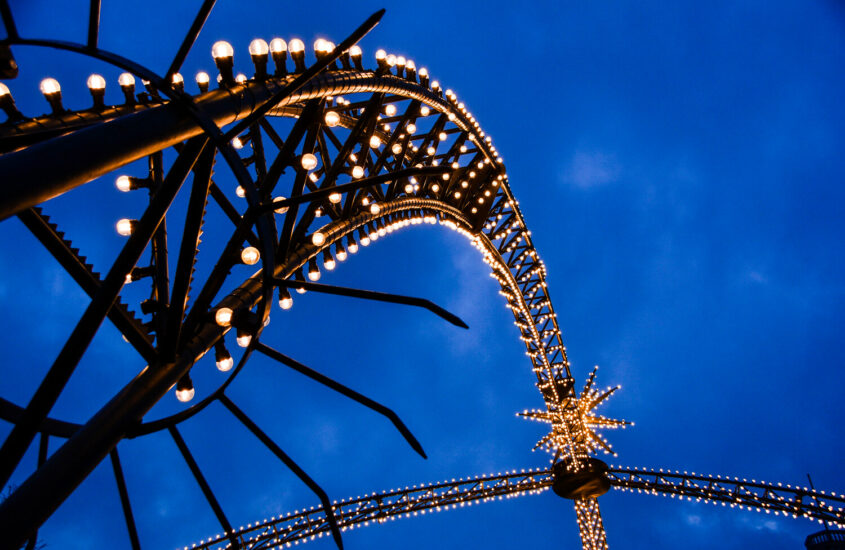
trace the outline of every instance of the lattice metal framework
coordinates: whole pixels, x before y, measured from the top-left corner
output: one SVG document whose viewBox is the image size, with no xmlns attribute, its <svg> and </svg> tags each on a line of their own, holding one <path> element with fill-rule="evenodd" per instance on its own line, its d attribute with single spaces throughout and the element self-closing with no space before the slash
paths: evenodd
<svg viewBox="0 0 845 550">
<path fill-rule="evenodd" d="M 167 429 L 225 532 L 214 545 L 276 545 L 331 530 L 340 545 L 339 527 L 478 500 L 547 489 L 549 471 L 443 484 L 332 505 L 325 492 L 224 392 L 254 352 L 262 353 L 386 416 L 421 456 L 423 448 L 393 411 L 270 347 L 261 337 L 274 301 L 286 310 L 292 303 L 291 290 L 309 290 L 425 307 L 457 326 L 466 326 L 459 318 L 426 300 L 318 284 L 320 270 L 331 270 L 361 247 L 409 225 L 439 224 L 465 235 L 488 263 L 512 311 L 547 409 L 528 414 L 553 426 L 544 443 L 572 474 L 582 471 L 595 448 L 608 447 L 593 430 L 626 424 L 590 413 L 611 393 L 592 390 L 593 374 L 581 394 L 577 394 L 545 280 L 546 272 L 510 188 L 502 157 L 465 105 L 407 59 L 376 52 L 376 69 L 365 69 L 358 43 L 382 15 L 377 12 L 339 45 L 318 40 L 310 67 L 301 40 L 250 43 L 255 76 L 234 75 L 232 45 L 218 41 L 211 50 L 220 75 L 218 88 L 209 90 L 209 74 L 198 75 L 199 94 L 189 95 L 179 71 L 215 2 L 205 1 L 164 76 L 98 47 L 100 1 L 90 2 L 88 42 L 79 44 L 20 37 L 7 1 L 1 0 L 0 9 L 8 36 L 0 45 L 4 77 L 16 72 L 11 52 L 16 45 L 43 46 L 90 56 L 126 70 L 119 83 L 126 99 L 122 105 L 104 104 L 105 79 L 93 74 L 88 81 L 94 106 L 72 111 L 63 107 L 59 83 L 46 78 L 40 87 L 53 112 L 30 119 L 17 110 L 9 87 L 0 87 L 0 104 L 9 118 L 0 128 L 0 220 L 16 215 L 92 300 L 30 402 L 23 407 L 0 398 L 0 417 L 14 426 L 0 450 L 0 481 L 7 482 L 33 441 L 39 437 L 38 469 L 0 505 L 0 531 L 14 544 L 24 543 L 103 458 L 110 456 L 132 546 L 140 547 L 116 445 L 122 440 Z M 275 521 L 236 532 L 177 427 L 217 401 L 319 496 L 323 508 Z M 50 199 L 146 157 L 148 173 L 117 178 L 119 191 L 147 190 L 148 199 L 137 219 L 117 219 L 116 228 L 128 241 L 102 277 L 45 212 Z M 126 386 L 85 423 L 76 424 L 48 416 L 102 323 L 107 317 L 147 364 Z M 215 391 L 168 418 L 144 422 L 144 415 L 175 385 L 177 398 L 189 403 L 195 394 L 190 372 L 212 348 L 218 370 L 229 374 Z M 231 221 L 229 240 L 209 275 L 198 281 L 194 269 L 210 201 Z M 607 547 L 597 499 L 585 497 L 574 500 L 584 548 Z M 662 477 L 649 482 L 617 472 L 610 477 L 615 484 L 661 491 L 687 490 Z M 125 304 L 120 293 L 129 284 L 149 284 L 150 299 Z M 187 213 L 175 220 L 169 208 L 182 188 L 189 195 Z M 244 349 L 237 362 L 224 344 L 231 331 Z M 274 122 L 279 117 L 296 119 L 287 135 L 282 137 Z M 215 179 L 223 163 L 232 173 L 235 186 Z M 180 235 L 178 250 L 168 249 L 168 232 Z M 163 150 L 173 147 L 176 159 L 166 167 Z M 52 454 L 47 451 L 51 437 L 65 440 Z M 258 270 L 249 275 L 237 267 L 244 264 Z M 145 90 L 136 92 L 138 78 Z"/>
</svg>

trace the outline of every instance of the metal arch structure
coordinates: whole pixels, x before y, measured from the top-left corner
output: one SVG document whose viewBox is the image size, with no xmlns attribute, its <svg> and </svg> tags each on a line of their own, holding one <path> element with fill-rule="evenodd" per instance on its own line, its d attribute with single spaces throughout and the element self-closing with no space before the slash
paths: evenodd
<svg viewBox="0 0 845 550">
<path fill-rule="evenodd" d="M 4 47 L 24 45 L 64 49 L 105 60 L 145 80 L 146 91 L 136 96 L 131 89 L 123 106 L 105 106 L 94 93 L 94 107 L 80 111 L 65 110 L 58 92 L 46 95 L 54 113 L 29 119 L 17 111 L 10 92 L 1 94 L 9 119 L 0 130 L 0 168 L 5 178 L 0 201 L 3 219 L 16 214 L 93 300 L 38 390 L 26 407 L 3 400 L 0 415 L 14 427 L 0 450 L 0 475 L 6 482 L 35 438 L 41 433 L 39 468 L 0 505 L 0 526 L 14 545 L 33 539 L 38 527 L 104 457 L 110 454 L 132 544 L 140 547 L 116 447 L 120 440 L 167 428 L 233 545 L 233 530 L 176 426 L 215 400 L 223 404 L 239 421 L 320 496 L 330 526 L 334 523 L 327 495 L 224 392 L 254 351 L 264 353 L 388 416 L 420 455 L 423 450 L 392 411 L 292 360 L 259 340 L 276 288 L 281 301 L 289 299 L 288 288 L 304 289 L 321 269 L 328 269 L 360 245 L 413 223 L 438 223 L 466 235 L 486 258 L 509 301 L 543 395 L 556 404 L 571 390 L 569 367 L 544 280 L 545 273 L 508 184 L 501 157 L 462 102 L 413 68 L 381 55 L 376 70 L 366 70 L 352 46 L 380 19 L 378 12 L 338 46 L 317 52 L 317 61 L 306 68 L 303 50 L 290 47 L 294 70 L 274 51 L 275 73 L 267 73 L 268 51 L 258 55 L 254 78 L 236 81 L 226 61 L 217 60 L 223 82 L 219 88 L 191 98 L 177 78 L 168 79 L 97 47 L 99 2 L 91 2 L 89 43 L 73 44 L 19 37 L 9 5 L 1 3 L 7 34 Z M 123 220 L 128 243 L 103 279 L 38 204 L 143 157 L 149 158 L 149 175 L 131 180 L 131 186 L 150 189 L 150 205 L 140 220 Z M 49 417 L 49 412 L 104 319 L 109 318 L 148 364 L 88 422 L 78 425 Z M 189 371 L 212 347 L 219 351 L 232 328 L 249 343 L 229 379 L 207 398 L 172 417 L 144 424 L 143 415 L 175 385 L 179 391 L 193 394 Z M 208 278 L 198 286 L 192 268 L 209 197 L 217 203 L 233 224 L 232 237 Z M 171 201 L 193 175 L 175 273 L 170 274 L 165 224 Z M 247 243 L 261 259 L 262 269 L 225 296 L 217 296 L 232 267 L 244 258 L 237 255 Z M 212 178 L 216 153 L 223 155 L 249 203 L 241 213 Z M 118 299 L 123 285 L 142 279 L 150 280 L 151 299 L 136 306 L 152 318 L 145 322 Z M 205 2 L 167 74 L 174 76 L 214 3 Z M 421 306 L 422 300 L 332 287 L 318 290 Z M 284 140 L 267 120 L 274 115 L 298 119 Z M 295 174 L 287 199 L 273 193 L 285 169 Z M 166 172 L 160 151 L 174 146 L 179 156 Z M 67 438 L 54 453 L 47 453 L 50 437 Z M 429 307 L 458 325 L 463 322 L 436 307 Z M 152 256 L 148 266 L 138 265 L 147 248 Z M 93 151 L 91 143 L 109 144 Z"/>
<path fill-rule="evenodd" d="M 38 437 L 38 469 L 0 505 L 0 528 L 10 545 L 34 544 L 37 529 L 107 455 L 111 462 L 132 547 L 141 548 L 117 449 L 121 440 L 167 429 L 225 533 L 206 545 L 233 547 L 269 547 L 331 532 L 340 546 L 340 528 L 445 506 L 546 490 L 554 480 L 550 470 L 440 484 L 332 505 L 324 491 L 225 393 L 229 384 L 245 368 L 252 353 L 262 353 L 386 416 L 420 455 L 423 449 L 393 411 L 283 354 L 262 341 L 262 331 L 275 295 L 283 307 L 290 302 L 290 289 L 316 291 L 425 307 L 456 325 L 465 326 L 456 316 L 422 299 L 316 284 L 321 269 L 331 269 L 361 246 L 409 225 L 439 224 L 465 235 L 488 263 L 512 312 L 547 409 L 524 415 L 552 424 L 552 432 L 537 445 L 549 448 L 565 474 L 590 475 L 591 452 L 608 446 L 591 428 L 625 425 L 589 412 L 612 393 L 593 390 L 594 372 L 578 395 L 545 280 L 545 268 L 534 247 L 495 146 L 462 102 L 410 63 L 379 54 L 375 70 L 365 69 L 355 43 L 379 21 L 376 13 L 339 45 L 322 44 L 309 67 L 301 43 L 286 49 L 256 48 L 254 77 L 234 78 L 231 55 L 216 59 L 221 80 L 219 88 L 189 96 L 178 72 L 215 2 L 205 0 L 164 77 L 98 47 L 99 0 L 90 2 L 88 42 L 81 45 L 20 37 L 7 1 L 0 0 L 7 37 L 0 45 L 12 66 L 11 52 L 19 45 L 59 48 L 104 60 L 143 79 L 146 90 L 136 95 L 134 85 L 123 85 L 125 104 L 106 106 L 94 86 L 92 108 L 68 112 L 55 90 L 47 94 L 53 113 L 29 119 L 17 110 L 9 90 L 0 90 L 0 105 L 9 117 L 0 127 L 0 220 L 16 215 L 90 297 L 92 302 L 31 401 L 23 407 L 0 398 L 0 417 L 14 428 L 0 450 L 0 478 L 5 483 Z M 177 426 L 217 401 L 321 498 L 321 508 L 297 515 L 283 541 L 274 521 L 235 531 Z M 150 173 L 124 181 L 128 189 L 148 189 L 150 202 L 139 220 L 123 220 L 128 242 L 103 278 L 45 212 L 50 199 L 146 157 Z M 74 424 L 48 415 L 103 321 L 108 318 L 147 363 L 131 381 L 84 424 Z M 144 416 L 174 385 L 183 396 L 193 396 L 190 370 L 213 349 L 219 370 L 232 371 L 220 386 L 203 399 L 168 418 L 144 422 Z M 197 281 L 193 269 L 209 201 L 215 202 L 232 226 L 226 247 L 205 281 Z M 616 487 L 699 497 L 689 486 L 702 481 L 609 470 L 603 478 Z M 589 550 L 608 547 L 596 495 L 581 491 L 573 496 L 583 546 Z M 171 202 L 183 190 L 190 194 L 172 274 L 167 236 Z M 152 298 L 137 304 L 120 301 L 123 286 L 148 281 Z M 239 188 L 214 181 L 216 156 L 223 156 Z M 262 269 L 239 281 L 230 272 L 238 263 L 255 264 Z M 244 349 L 236 365 L 224 342 L 232 331 Z M 271 122 L 275 116 L 296 119 L 288 135 L 282 138 Z M 728 482 L 708 487 L 709 495 L 727 495 Z M 176 160 L 166 170 L 162 150 L 175 148 Z M 809 501 L 795 504 L 802 513 L 817 513 Z M 66 440 L 50 455 L 50 438 Z M 279 184 L 286 172 L 293 179 L 288 189 Z M 235 194 L 247 199 L 246 209 L 236 206 Z M 275 71 L 266 68 L 272 55 Z M 140 262 L 149 250 L 149 265 Z M 230 283 L 234 291 L 220 293 Z"/>
<path fill-rule="evenodd" d="M 633 491 L 654 495 L 683 498 L 785 516 L 801 517 L 845 527 L 845 496 L 754 481 L 653 470 L 611 467 L 607 474 L 613 488 L 622 491 Z M 551 469 L 514 471 L 497 475 L 473 477 L 388 491 L 333 503 L 333 509 L 341 529 L 363 527 L 401 518 L 440 512 L 479 503 L 541 493 L 551 489 L 554 483 L 554 474 Z M 311 508 L 278 517 L 273 517 L 238 530 L 235 534 L 241 547 L 255 550 L 285 547 L 324 536 L 330 531 L 325 514 L 320 508 Z M 230 543 L 225 535 L 218 535 L 186 548 L 207 550 L 228 548 Z"/>
</svg>

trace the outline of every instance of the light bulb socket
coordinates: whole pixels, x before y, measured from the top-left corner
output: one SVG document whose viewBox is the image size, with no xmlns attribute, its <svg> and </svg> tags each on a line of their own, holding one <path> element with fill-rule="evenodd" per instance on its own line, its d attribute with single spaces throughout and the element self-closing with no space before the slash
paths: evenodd
<svg viewBox="0 0 845 550">
<path fill-rule="evenodd" d="M 89 88 L 92 97 L 93 103 L 93 110 L 97 111 L 101 111 L 105 109 L 105 101 L 104 103 L 105 89 L 103 88 Z"/>
<path fill-rule="evenodd" d="M 279 77 L 283 77 L 287 75 L 286 58 L 287 60 L 287 50 L 284 50 L 276 52 L 272 52 L 272 57 L 274 62 L 275 68 L 274 76 Z"/>
<path fill-rule="evenodd" d="M 136 105 L 135 90 L 135 86 L 133 82 L 132 84 L 122 85 L 120 86 L 125 98 L 124 105 Z"/>
<path fill-rule="evenodd" d="M 63 113 L 67 110 L 63 107 L 62 100 L 62 96 L 60 91 L 44 94 L 45 99 L 47 100 L 52 110 L 52 115 L 58 115 Z"/>
<path fill-rule="evenodd" d="M 230 87 L 236 84 L 234 77 L 233 70 L 234 64 L 233 57 L 219 57 L 214 59 L 217 68 L 221 77 L 221 85 L 224 87 Z"/>
<path fill-rule="evenodd" d="M 231 355 L 226 348 L 222 336 L 215 345 L 215 361 L 219 362 L 226 359 L 231 358 Z"/>
<path fill-rule="evenodd" d="M 256 80 L 264 80 L 268 77 L 267 68 L 269 55 L 265 53 L 266 54 L 261 54 L 251 55 L 251 59 L 255 67 L 255 74 L 254 76 Z"/>
<path fill-rule="evenodd" d="M 127 280 L 132 282 L 137 281 L 146 277 L 152 276 L 154 273 L 154 266 L 148 266 L 146 267 L 136 267 L 132 269 L 127 278 Z"/>
<path fill-rule="evenodd" d="M 360 54 L 356 55 L 350 55 L 350 58 L 356 70 L 363 71 L 364 69 L 362 63 L 362 56 L 363 55 Z"/>
<path fill-rule="evenodd" d="M 193 384 L 191 379 L 188 373 L 185 373 L 179 380 L 177 383 L 177 391 L 181 391 L 193 389 Z"/>
<path fill-rule="evenodd" d="M 6 114 L 8 118 L 8 122 L 14 122 L 22 120 L 25 118 L 21 112 L 17 108 L 11 93 L 0 96 L 0 106 Z"/>
<path fill-rule="evenodd" d="M 339 256 L 342 256 L 346 254 L 346 251 L 344 247 L 343 248 L 342 240 L 339 239 L 335 244 L 335 254 Z M 351 235 L 348 237 L 351 238 Z"/>
<path fill-rule="evenodd" d="M 306 70 L 305 61 L 305 53 L 303 49 L 298 51 L 291 51 L 290 53 L 295 65 L 295 72 L 298 73 L 304 72 Z"/>
</svg>

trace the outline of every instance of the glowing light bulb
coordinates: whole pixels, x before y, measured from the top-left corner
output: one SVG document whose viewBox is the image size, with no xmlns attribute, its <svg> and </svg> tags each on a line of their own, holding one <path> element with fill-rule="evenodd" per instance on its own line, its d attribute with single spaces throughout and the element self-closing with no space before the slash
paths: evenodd
<svg viewBox="0 0 845 550">
<path fill-rule="evenodd" d="M 239 333 L 236 339 L 237 345 L 243 348 L 248 347 L 252 339 L 252 335 L 248 333 Z"/>
<path fill-rule="evenodd" d="M 379 205 L 376 203 L 372 203 L 370 206 L 370 212 L 375 215 L 379 214 L 381 209 Z"/>
<path fill-rule="evenodd" d="M 256 38 L 249 43 L 248 50 L 250 55 L 253 56 L 263 55 L 267 55 L 269 51 L 269 47 L 266 41 L 260 38 Z"/>
<path fill-rule="evenodd" d="M 385 108 L 385 114 L 388 116 L 394 116 L 396 113 L 396 106 L 393 104 L 388 104 Z"/>
<path fill-rule="evenodd" d="M 90 90 L 101 90 L 105 89 L 106 85 L 106 81 L 101 75 L 97 74 L 91 74 L 87 80 L 87 85 Z"/>
<path fill-rule="evenodd" d="M 43 95 L 51 95 L 57 93 L 61 91 L 60 85 L 56 79 L 52 78 L 46 78 L 41 81 L 39 88 Z"/>
<path fill-rule="evenodd" d="M 236 195 L 241 198 L 244 198 L 246 194 L 245 190 L 242 186 L 238 185 L 236 188 Z"/>
<path fill-rule="evenodd" d="M 287 212 L 289 208 L 288 206 L 281 206 L 283 207 L 276 208 L 275 211 L 276 213 L 283 214 Z M 282 196 L 278 196 L 273 199 L 274 204 L 275 203 L 281 202 L 286 200 L 286 198 Z"/>
<path fill-rule="evenodd" d="M 176 397 L 179 401 L 184 403 L 192 400 L 195 394 L 195 391 L 193 387 L 177 389 L 175 393 Z"/>
<path fill-rule="evenodd" d="M 420 112 L 422 116 L 428 116 L 430 113 L 430 109 L 428 106 L 424 105 L 420 108 Z"/>
<path fill-rule="evenodd" d="M 216 361 L 216 366 L 219 371 L 223 372 L 227 372 L 232 369 L 234 365 L 234 361 L 232 357 L 228 356 L 229 357 L 224 357 Z"/>
<path fill-rule="evenodd" d="M 375 53 L 375 59 L 378 61 L 386 59 L 387 55 L 385 50 L 383 49 L 378 49 Z"/>
<path fill-rule="evenodd" d="M 414 185 L 409 183 L 404 186 L 404 190 L 406 194 L 412 194 Z"/>
<path fill-rule="evenodd" d="M 124 218 L 119 220 L 116 224 L 116 229 L 118 233 L 122 236 L 128 236 L 132 234 L 133 229 L 136 221 Z"/>
<path fill-rule="evenodd" d="M 279 303 L 279 307 L 283 310 L 288 310 L 292 308 L 293 302 L 292 298 L 289 293 L 287 289 L 283 288 L 279 289 L 280 296 Z"/>
<path fill-rule="evenodd" d="M 184 80 L 182 75 L 179 72 L 172 74 L 171 81 L 173 85 L 183 84 Z"/>
<path fill-rule="evenodd" d="M 200 71 L 196 74 L 195 79 L 198 85 L 206 85 L 209 83 L 210 79 L 209 74 L 204 71 Z"/>
<path fill-rule="evenodd" d="M 120 175 L 116 180 L 116 185 L 117 189 L 123 192 L 129 192 L 132 188 L 131 179 L 126 175 Z"/>
<path fill-rule="evenodd" d="M 324 120 L 327 126 L 331 127 L 335 127 L 339 124 L 340 120 L 339 114 L 335 111 L 330 110 L 326 112 L 324 116 Z"/>
<path fill-rule="evenodd" d="M 439 142 L 440 141 L 445 141 L 447 138 L 447 134 L 444 132 L 440 132 L 438 135 Z"/>
<path fill-rule="evenodd" d="M 253 265 L 258 262 L 260 258 L 260 254 L 257 248 L 251 246 L 244 248 L 241 252 L 241 259 L 244 264 L 249 265 Z"/>
<path fill-rule="evenodd" d="M 307 153 L 301 156 L 301 165 L 303 169 L 310 171 L 317 167 L 318 161 L 316 156 L 310 153 Z"/>
<path fill-rule="evenodd" d="M 406 126 L 407 133 L 411 134 L 415 133 L 417 129 L 415 125 L 416 124 L 411 123 Z"/>
<path fill-rule="evenodd" d="M 312 243 L 316 246 L 322 246 L 325 242 L 325 235 L 318 231 L 312 234 L 312 238 L 311 239 Z"/>
<path fill-rule="evenodd" d="M 243 148 L 243 144 L 242 140 L 238 137 L 236 135 L 231 141 L 231 143 L 234 148 L 239 150 Z"/>
<path fill-rule="evenodd" d="M 273 53 L 279 53 L 287 51 L 287 43 L 283 39 L 279 38 L 275 38 L 270 41 L 269 47 L 269 51 Z"/>
<path fill-rule="evenodd" d="M 385 59 L 386 63 L 387 62 L 388 66 L 392 67 L 396 65 L 396 63 L 397 59 L 395 55 L 391 54 L 389 54 Z"/>
<path fill-rule="evenodd" d="M 401 154 L 402 150 L 402 145 L 399 143 L 395 143 L 392 147 L 391 149 L 394 155 L 398 155 Z"/>
<path fill-rule="evenodd" d="M 363 177 L 364 175 L 364 168 L 358 165 L 352 167 L 352 174 L 353 178 L 359 179 Z"/>
<path fill-rule="evenodd" d="M 212 47 L 212 56 L 215 60 L 219 59 L 232 58 L 234 53 L 233 49 L 230 43 L 226 41 L 221 40 L 214 43 Z"/>
<path fill-rule="evenodd" d="M 374 135 L 370 137 L 369 144 L 371 148 L 376 149 L 381 145 L 381 139 L 376 135 Z"/>
<path fill-rule="evenodd" d="M 298 38 L 294 38 L 288 43 L 288 47 L 291 53 L 295 53 L 304 52 L 305 48 L 304 42 Z"/>
<path fill-rule="evenodd" d="M 362 54 L 362 49 L 357 44 L 352 46 L 351 46 L 349 50 L 349 53 L 351 57 L 360 57 Z"/>
<path fill-rule="evenodd" d="M 246 75 L 242 73 L 238 73 L 238 74 L 235 78 L 235 82 L 242 84 L 247 81 L 247 79 Z"/>
<path fill-rule="evenodd" d="M 329 197 L 329 201 L 333 204 L 337 204 L 340 203 L 342 199 L 342 195 L 339 193 L 335 192 L 330 194 L 329 193 L 328 199 Z"/>
<path fill-rule="evenodd" d="M 308 278 L 310 281 L 315 282 L 319 280 L 321 275 L 318 269 L 314 268 L 315 269 L 309 269 Z"/>
<path fill-rule="evenodd" d="M 131 86 L 135 86 L 135 78 L 131 73 L 125 72 L 118 77 L 118 82 L 121 87 Z"/>
<path fill-rule="evenodd" d="M 313 45 L 315 52 L 320 53 L 327 53 L 329 52 L 334 48 L 330 47 L 330 42 L 322 38 L 318 38 Z"/>
<path fill-rule="evenodd" d="M 329 258 L 324 261 L 323 266 L 328 270 L 332 270 L 336 267 L 336 263 L 334 259 L 330 258 Z"/>
<path fill-rule="evenodd" d="M 0 97 L 2 97 L 10 94 L 10 90 L 9 89 L 6 85 L 1 82 L 0 83 Z"/>
<path fill-rule="evenodd" d="M 215 315 L 215 321 L 218 326 L 225 327 L 230 326 L 233 315 L 233 310 L 227 307 L 223 307 L 216 310 Z"/>
<path fill-rule="evenodd" d="M 436 193 L 439 192 L 440 188 L 439 184 L 434 183 L 431 187 L 432 192 Z"/>
</svg>

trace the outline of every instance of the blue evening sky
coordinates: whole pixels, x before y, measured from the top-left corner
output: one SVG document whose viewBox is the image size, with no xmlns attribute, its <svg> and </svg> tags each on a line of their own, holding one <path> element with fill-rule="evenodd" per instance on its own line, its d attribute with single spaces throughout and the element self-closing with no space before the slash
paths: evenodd
<svg viewBox="0 0 845 550">
<path fill-rule="evenodd" d="M 599 384 L 624 386 L 601 412 L 637 422 L 633 428 L 607 434 L 620 456 L 607 461 L 803 484 L 809 471 L 819 488 L 843 492 L 843 320 L 845 316 L 845 72 L 845 7 L 833 0 L 734 2 L 424 2 L 389 5 L 371 2 L 219 2 L 181 71 L 191 91 L 197 70 L 212 72 L 211 43 L 224 38 L 235 47 L 236 69 L 252 74 L 246 47 L 254 37 L 341 40 L 371 13 L 386 6 L 384 21 L 361 42 L 368 68 L 378 47 L 413 59 L 466 103 L 505 159 L 512 188 L 548 270 L 549 287 L 578 383 L 599 363 Z M 255 358 L 228 393 L 335 499 L 396 487 L 547 464 L 549 456 L 529 452 L 544 427 L 515 418 L 515 411 L 543 406 L 513 320 L 479 256 L 460 235 L 421 225 L 380 240 L 323 278 L 324 282 L 428 297 L 467 320 L 469 332 L 447 325 L 425 311 L 306 293 L 288 313 L 275 308 L 264 341 L 396 410 L 426 448 L 429 460 L 418 458 L 386 420 L 265 359 Z M 5 357 L 0 395 L 23 405 L 30 397 L 87 304 L 81 291 L 15 218 L 0 223 L 0 303 L 7 317 L 0 338 Z M 795 550 L 820 526 L 811 522 L 614 491 L 599 500 L 613 550 L 678 548 Z M 578 548 L 573 505 L 548 493 L 347 531 L 346 548 Z M 180 428 L 233 524 L 239 525 L 318 503 L 315 497 L 217 404 Z M 167 433 L 119 444 L 143 547 L 152 549 L 187 545 L 221 530 Z M 201 2 L 106 1 L 102 13 L 101 46 L 164 73 Z M 140 216 L 144 198 L 117 193 L 111 174 L 48 204 L 46 210 L 103 272 L 124 242 L 112 229 L 117 218 Z M 48 548 L 127 547 L 128 543 L 110 465 L 105 461 L 41 530 Z M 107 322 L 53 412 L 58 417 L 83 422 L 144 365 Z M 79 109 L 90 105 L 84 81 L 92 71 L 107 76 L 107 100 L 119 103 L 118 70 L 72 55 L 17 47 L 20 78 L 7 83 L 24 113 L 37 116 L 49 108 L 36 89 L 41 78 L 52 75 L 62 83 L 66 106 Z M 84 41 L 88 1 L 11 1 L 21 35 Z M 215 260 L 228 228 L 211 205 L 199 267 Z M 211 390 L 222 378 L 208 357 L 194 368 L 198 397 Z M 149 414 L 152 418 L 181 407 L 170 394 Z M 12 481 L 21 483 L 35 462 L 33 449 Z M 214 177 L 222 186 L 234 186 L 222 161 Z M 333 548 L 330 538 L 308 543 L 315 548 Z M 136 300 L 148 289 L 140 287 L 125 292 Z M 126 171 L 143 175 L 140 163 Z"/>
</svg>

